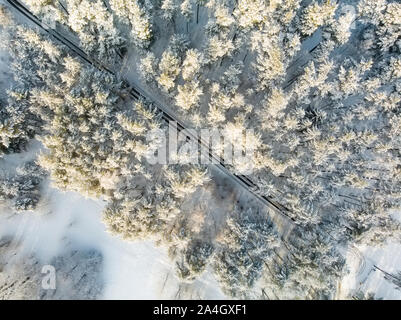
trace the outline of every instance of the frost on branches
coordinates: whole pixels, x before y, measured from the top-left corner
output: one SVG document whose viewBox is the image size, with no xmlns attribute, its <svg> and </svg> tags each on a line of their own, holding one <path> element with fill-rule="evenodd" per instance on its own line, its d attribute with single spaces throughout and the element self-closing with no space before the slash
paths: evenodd
<svg viewBox="0 0 401 320">
<path fill-rule="evenodd" d="M 8 206 L 12 209 L 16 211 L 34 210 L 40 200 L 40 185 L 43 179 L 46 175 L 46 172 L 34 162 L 28 162 L 16 169 L 17 174 L 13 176 L 0 176 L 0 203 Z"/>
<path fill-rule="evenodd" d="M 149 238 L 175 243 L 174 237 L 179 237 L 180 232 L 179 225 L 184 216 L 180 214 L 180 208 L 183 201 L 209 180 L 206 168 L 191 165 L 153 166 L 146 159 L 157 151 L 160 141 L 156 139 L 149 140 L 146 135 L 153 130 L 165 130 L 158 114 L 148 102 L 139 100 L 133 103 L 129 98 L 127 87 L 110 74 L 95 69 L 68 55 L 64 47 L 58 46 L 41 36 L 28 29 L 18 27 L 16 31 L 15 48 L 15 62 L 26 56 L 38 56 L 38 60 L 32 59 L 32 71 L 34 77 L 26 78 L 25 69 L 15 71 L 16 80 L 22 86 L 31 88 L 25 99 L 32 113 L 43 121 L 39 138 L 47 150 L 39 156 L 38 163 L 49 172 L 52 183 L 62 190 L 76 191 L 90 197 L 102 197 L 108 201 L 104 214 L 104 220 L 110 231 L 128 239 Z"/>
<path fill-rule="evenodd" d="M 45 19 L 52 16 L 63 31 L 78 37 L 82 46 L 93 58 L 118 67 L 115 76 L 86 65 L 61 47 L 27 28 L 15 27 L 10 46 L 15 56 L 13 67 L 17 84 L 1 102 L 0 121 L 0 152 L 16 152 L 34 133 L 38 135 L 48 151 L 41 156 L 40 164 L 49 171 L 55 185 L 64 190 L 74 190 L 92 197 L 104 197 L 108 202 L 103 216 L 109 230 L 128 239 L 150 238 L 167 245 L 180 280 L 193 282 L 207 270 L 214 272 L 225 293 L 232 297 L 284 299 L 333 299 L 346 269 L 341 250 L 355 244 L 381 245 L 390 240 L 401 241 L 401 223 L 391 214 L 401 206 L 400 154 L 401 96 L 401 6 L 397 1 L 375 0 L 344 1 L 258 0 L 166 0 L 154 2 L 147 0 L 68 0 L 64 1 L 25 1 L 34 12 Z M 145 161 L 163 141 L 146 139 L 146 134 L 154 129 L 167 131 L 158 114 L 149 101 L 130 101 L 126 83 L 120 79 L 124 73 L 190 127 L 219 129 L 230 142 L 244 148 L 252 146 L 255 156 L 248 162 L 225 165 L 232 175 L 250 164 L 255 170 L 247 177 L 255 183 L 254 191 L 275 204 L 276 210 L 268 212 L 237 203 L 227 209 L 232 215 L 221 215 L 213 227 L 208 224 L 205 211 L 192 209 L 190 195 L 198 195 L 212 184 L 205 168 L 192 165 L 150 165 Z M 221 155 L 222 144 L 212 146 L 215 155 Z M 240 134 L 245 131 L 252 132 L 245 141 Z M 274 212 L 286 220 L 277 224 Z M 129 52 L 122 63 L 122 51 Z M 136 67 L 132 75 L 124 72 Z"/>
</svg>

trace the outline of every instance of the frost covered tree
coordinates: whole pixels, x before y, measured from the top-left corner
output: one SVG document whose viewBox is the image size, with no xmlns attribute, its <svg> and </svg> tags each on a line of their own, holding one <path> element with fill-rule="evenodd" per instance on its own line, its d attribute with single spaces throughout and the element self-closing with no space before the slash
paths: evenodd
<svg viewBox="0 0 401 320">
<path fill-rule="evenodd" d="M 21 57 L 33 55 L 41 57 L 32 61 L 31 77 L 27 77 L 23 68 L 16 68 L 16 77 L 21 84 L 29 84 L 31 89 L 27 98 L 31 112 L 41 119 L 42 125 L 39 138 L 47 150 L 39 156 L 38 163 L 49 172 L 52 183 L 60 189 L 75 191 L 90 197 L 102 197 L 108 201 L 103 218 L 109 230 L 128 239 L 149 238 L 166 241 L 179 235 L 180 230 L 173 227 L 181 222 L 180 207 L 183 201 L 209 180 L 206 168 L 189 164 L 185 165 L 178 164 L 168 167 L 150 164 L 147 159 L 156 152 L 161 142 L 159 139 L 148 139 L 147 135 L 154 130 L 167 130 L 162 127 L 159 115 L 151 105 L 145 101 L 140 100 L 133 103 L 129 100 L 128 88 L 113 75 L 84 64 L 66 53 L 65 48 L 53 45 L 49 40 L 30 30 L 19 29 L 14 40 L 16 66 L 22 61 Z"/>
<path fill-rule="evenodd" d="M 27 93 L 20 89 L 14 88 L 8 92 L 8 103 L 1 102 L 0 117 L 0 155 L 6 153 L 13 153 L 22 151 L 29 140 L 29 139 L 33 137 L 37 131 L 39 123 L 35 117 L 30 113 L 28 104 L 26 100 L 27 98 Z"/>
<path fill-rule="evenodd" d="M 349 39 L 351 35 L 351 31 L 350 29 L 355 18 L 353 13 L 352 12 L 348 12 L 339 17 L 339 18 L 332 26 L 335 39 L 341 44 L 345 44 Z"/>
<path fill-rule="evenodd" d="M 326 0 L 304 1 L 221 0 L 201 1 L 112 1 L 31 1 L 38 15 L 45 16 L 55 8 L 61 12 L 59 22 L 76 31 L 86 51 L 105 62 L 125 45 L 116 26 L 131 30 L 131 38 L 142 49 L 134 48 L 137 67 L 147 89 L 151 90 L 184 121 L 197 127 L 208 126 L 221 131 L 225 140 L 243 148 L 250 145 L 256 150 L 248 162 L 254 169 L 248 178 L 255 183 L 254 191 L 272 202 L 280 213 L 291 221 L 291 233 L 271 250 L 266 245 L 270 238 L 264 235 L 278 232 L 270 220 L 236 210 L 221 232 L 222 239 L 215 241 L 201 226 L 196 233 L 191 226 L 192 214 L 187 212 L 189 195 L 198 191 L 208 180 L 204 169 L 190 165 L 148 166 L 145 160 L 156 151 L 158 142 L 145 140 L 145 134 L 155 128 L 165 130 L 151 106 L 144 101 L 128 104 L 126 87 L 113 77 L 85 66 L 33 32 L 15 32 L 15 47 L 20 61 L 13 61 L 19 87 L 12 91 L 21 95 L 16 103 L 3 101 L 8 107 L 2 114 L 3 121 L 1 141 L 11 146 L 20 133 L 13 128 L 28 127 L 23 117 L 14 117 L 6 110 L 20 105 L 40 119 L 41 138 L 50 153 L 42 156 L 42 165 L 50 170 L 53 179 L 62 188 L 104 197 L 109 201 L 103 217 L 111 231 L 130 239 L 151 237 L 168 243 L 182 279 L 191 281 L 208 266 L 214 266 L 219 280 L 228 294 L 238 297 L 251 297 L 264 280 L 264 290 L 269 297 L 326 299 L 334 297 L 335 287 L 344 270 L 344 264 L 336 246 L 352 244 L 380 245 L 391 239 L 401 239 L 401 226 L 391 213 L 400 207 L 400 92 L 401 86 L 400 5 L 397 1 L 361 0 L 350 4 L 358 8 L 358 16 L 341 12 L 351 2 Z M 174 33 L 195 14 L 197 25 L 187 29 L 186 39 Z M 231 173 L 237 173 L 247 165 L 241 162 L 225 165 Z M 215 155 L 223 155 L 222 143 L 212 146 Z M 182 153 L 177 158 L 188 162 L 190 155 Z M 243 140 L 242 132 L 253 131 L 249 138 Z M 185 141 L 181 141 L 184 150 L 189 149 Z"/>
<path fill-rule="evenodd" d="M 184 85 L 179 85 L 177 89 L 178 90 L 178 94 L 176 96 L 176 105 L 183 109 L 184 110 L 188 110 L 192 108 L 197 106 L 199 103 L 200 98 L 202 94 L 202 90 L 199 86 L 198 82 L 192 81 L 194 82 L 189 82 Z"/>
<path fill-rule="evenodd" d="M 93 57 L 100 60 L 104 63 L 113 64 L 119 61 L 122 49 L 126 46 L 126 41 L 122 36 L 115 24 L 113 16 L 106 5 L 105 1 L 99 0 L 77 0 L 55 1 L 38 1 L 27 0 L 26 2 L 34 14 L 38 15 L 48 26 L 55 29 L 59 23 L 69 31 L 73 31 L 79 37 L 80 43 L 84 50 Z"/>
<path fill-rule="evenodd" d="M 268 11 L 267 5 L 265 1 L 257 0 L 239 0 L 234 12 L 236 18 L 240 27 L 245 28 L 250 28 L 261 25 L 265 19 Z"/>
<path fill-rule="evenodd" d="M 180 71 L 180 58 L 172 51 L 165 51 L 163 54 L 158 67 L 161 74 L 157 78 L 158 83 L 165 91 L 169 91 L 175 87 L 175 81 Z"/>
<path fill-rule="evenodd" d="M 157 77 L 157 81 L 160 87 L 167 92 L 171 91 L 175 87 L 175 83 L 176 79 L 180 72 L 182 61 L 182 56 L 186 49 L 188 44 L 186 38 L 182 36 L 174 36 L 171 40 L 168 48 L 163 52 L 162 56 L 158 65 L 159 73 Z"/>
<path fill-rule="evenodd" d="M 335 1 L 330 0 L 326 0 L 319 4 L 316 0 L 305 9 L 303 14 L 302 21 L 301 30 L 304 35 L 310 35 L 316 31 L 320 27 L 327 23 L 333 17 L 335 12 L 337 8 Z"/>
<path fill-rule="evenodd" d="M 258 81 L 260 86 L 268 87 L 273 81 L 279 78 L 284 76 L 285 72 L 285 68 L 283 62 L 283 53 L 279 47 L 273 47 L 264 54 L 259 55 L 256 61 L 255 68 L 257 69 L 259 78 Z"/>
<path fill-rule="evenodd" d="M 252 287 L 261 276 L 263 271 L 266 268 L 271 255 L 275 255 L 274 250 L 278 245 L 278 235 L 272 223 L 265 218 L 259 213 L 254 212 L 250 209 L 244 212 L 237 208 L 227 220 L 227 228 L 223 230 L 218 239 L 219 247 L 216 256 L 214 268 L 217 278 L 222 285 L 224 291 L 232 296 L 240 298 L 246 298 L 248 289 Z"/>
<path fill-rule="evenodd" d="M 253 162 L 255 172 L 249 178 L 257 183 L 259 193 L 275 200 L 280 206 L 282 213 L 292 218 L 300 228 L 313 229 L 321 236 L 331 232 L 340 243 L 354 242 L 370 244 L 381 244 L 391 237 L 399 238 L 399 224 L 388 213 L 399 205 L 398 153 L 399 143 L 397 136 L 399 97 L 399 3 L 392 1 L 358 1 L 359 17 L 354 17 L 349 13 L 341 14 L 342 1 L 240 1 L 210 1 L 202 4 L 202 22 L 207 27 L 204 35 L 189 32 L 188 37 L 194 36 L 193 49 L 177 55 L 169 48 L 159 57 L 145 59 L 142 68 L 152 75 L 156 69 L 156 80 L 161 88 L 169 93 L 168 98 L 174 99 L 176 110 L 191 110 L 188 118 L 198 125 L 209 125 L 223 130 L 229 140 L 239 143 L 239 132 L 249 129 L 256 131 L 251 141 L 257 148 Z M 275 263 L 267 273 L 277 286 L 278 293 L 293 291 L 297 297 L 332 298 L 335 282 L 342 272 L 342 262 L 332 243 L 323 238 L 304 240 L 313 245 L 310 252 L 300 252 L 292 246 L 285 263 Z M 174 15 L 183 8 L 175 2 L 167 1 L 163 5 Z M 312 257 L 323 246 L 322 264 L 334 259 L 334 265 L 324 266 Z M 198 100 L 191 85 L 198 82 L 203 90 L 202 100 Z M 325 285 L 324 281 L 325 272 L 331 276 Z M 222 151 L 217 145 L 214 152 Z M 234 172 L 236 167 L 227 167 Z M 297 268 L 299 262 L 304 268 Z"/>
<path fill-rule="evenodd" d="M 231 13 L 230 14 L 229 8 L 221 4 L 219 4 L 213 9 L 215 9 L 214 13 L 214 17 L 215 21 L 211 21 L 210 23 L 214 23 L 216 24 L 218 28 L 224 29 L 228 28 L 234 24 L 235 20 Z"/>
<path fill-rule="evenodd" d="M 113 64 L 119 59 L 120 52 L 125 45 L 125 39 L 121 36 L 120 31 L 116 28 L 113 16 L 108 10 L 103 1 L 97 0 L 67 0 L 67 11 L 68 9 L 67 25 L 75 32 L 76 32 L 85 51 L 91 55 L 97 58 L 101 61 Z"/>
<path fill-rule="evenodd" d="M 151 82 L 155 80 L 156 76 L 157 64 L 155 55 L 151 52 L 148 52 L 145 57 L 143 57 L 140 61 L 139 68 L 142 78 L 146 80 L 144 81 Z"/>
<path fill-rule="evenodd" d="M 0 27 L 6 27 L 12 24 L 12 18 L 8 10 L 4 5 L 0 5 Z"/>
<path fill-rule="evenodd" d="M 7 91 L 5 97 L 0 99 L 0 156 L 5 153 L 13 153 L 23 151 L 27 143 L 34 135 L 40 131 L 40 120 L 31 112 L 29 102 L 29 91 L 33 84 L 38 83 L 39 77 L 32 74 L 36 69 L 31 65 L 27 65 L 25 59 L 34 59 L 35 54 L 24 52 L 19 43 L 18 38 L 23 38 L 31 42 L 36 46 L 39 44 L 33 33 L 28 30 L 21 28 L 11 23 L 3 29 L 3 39 L 5 47 L 12 48 L 10 53 L 20 52 L 23 59 L 16 61 L 12 64 L 11 69 L 14 73 L 14 83 Z M 45 67 L 46 58 L 58 53 L 53 49 L 49 43 L 44 42 L 41 44 L 46 55 L 43 59 L 43 67 Z M 12 47 L 8 46 L 12 43 Z"/>
<path fill-rule="evenodd" d="M 162 0 L 161 7 L 160 7 L 162 11 L 162 17 L 165 19 L 169 20 L 173 20 L 174 17 L 177 9 L 177 5 L 175 2 L 175 0 Z"/>
<path fill-rule="evenodd" d="M 40 184 L 47 173 L 34 162 L 28 162 L 17 168 L 17 174 L 14 176 L 6 176 L 0 177 L 0 202 L 1 202 L 9 206 L 14 210 L 19 211 L 30 210 L 34 210 L 40 200 Z"/>
<path fill-rule="evenodd" d="M 199 73 L 203 63 L 203 56 L 198 50 L 194 49 L 190 49 L 185 53 L 185 58 L 182 65 L 182 75 L 183 79 L 187 81 L 190 80 L 194 79 L 197 74 Z"/>
<path fill-rule="evenodd" d="M 214 251 L 213 245 L 203 240 L 193 240 L 187 245 L 185 250 L 182 256 L 182 260 L 177 262 L 176 267 L 179 277 L 184 280 L 194 280 L 198 276 L 204 271 L 206 267 L 208 262 L 212 259 L 212 255 Z"/>
<path fill-rule="evenodd" d="M 400 52 L 399 38 L 401 33 L 400 18 L 400 4 L 395 2 L 389 2 L 385 0 L 376 1 L 364 0 L 360 2 L 358 7 L 359 11 L 359 16 L 367 23 L 373 23 L 373 33 L 374 45 L 384 52 L 390 49 L 396 50 Z"/>
<path fill-rule="evenodd" d="M 109 0 L 111 8 L 116 15 L 125 22 L 129 24 L 131 28 L 131 33 L 134 39 L 134 43 L 141 47 L 147 47 L 152 39 L 153 36 L 151 19 L 150 15 L 145 6 L 142 6 L 139 1 L 117 0 Z"/>
<path fill-rule="evenodd" d="M 184 16 L 187 22 L 186 28 L 188 34 L 188 27 L 189 23 L 192 19 L 193 15 L 193 4 L 194 6 L 193 0 L 183 0 L 180 6 L 180 10 L 182 15 Z"/>
<path fill-rule="evenodd" d="M 218 36 L 214 36 L 209 39 L 209 41 L 207 45 L 207 57 L 210 62 L 214 62 L 226 56 L 229 56 L 234 50 L 234 46 L 233 42 L 229 39 L 223 38 L 219 38 Z"/>
<path fill-rule="evenodd" d="M 60 22 L 65 23 L 67 18 L 68 12 L 66 8 L 61 1 L 51 0 L 25 0 L 24 2 L 27 4 L 34 14 L 40 16 L 53 28 L 55 22 Z"/>
<path fill-rule="evenodd" d="M 186 243 L 190 240 L 187 228 L 182 228 L 180 221 L 184 218 L 181 214 L 180 205 L 185 198 L 207 181 L 206 171 L 204 169 L 188 166 L 172 168 L 162 168 L 158 175 L 152 176 L 150 170 L 143 166 L 137 166 L 131 175 L 124 175 L 117 187 L 111 200 L 104 213 L 104 220 L 110 231 L 120 235 L 127 239 L 142 239 L 151 237 L 152 239 L 166 242 L 170 247 L 174 247 L 179 243 Z M 140 185 L 141 181 L 138 176 L 142 174 L 148 183 L 146 186 Z M 149 183 L 153 177 L 152 184 Z"/>
</svg>

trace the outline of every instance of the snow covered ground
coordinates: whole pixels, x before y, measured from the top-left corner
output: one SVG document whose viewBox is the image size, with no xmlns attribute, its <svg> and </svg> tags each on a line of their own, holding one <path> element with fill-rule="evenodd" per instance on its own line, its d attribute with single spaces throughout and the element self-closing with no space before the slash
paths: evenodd
<svg viewBox="0 0 401 320">
<path fill-rule="evenodd" d="M 103 289 L 101 299 L 174 299 L 178 298 L 217 299 L 225 298 L 209 271 L 193 284 L 180 283 L 174 274 L 174 267 L 169 260 L 165 248 L 156 246 L 153 242 L 127 242 L 107 233 L 101 219 L 104 201 L 87 199 L 76 193 L 69 192 L 65 193 L 51 187 L 47 181 L 43 187 L 43 197 L 36 212 L 13 213 L 3 208 L 0 212 L 0 238 L 11 237 L 21 245 L 15 254 L 22 256 L 35 254 L 44 265 L 57 256 L 72 250 L 95 250 L 101 253 L 103 257 L 102 275 Z M 401 245 L 389 245 L 383 248 L 359 248 L 359 250 L 350 250 L 348 254 L 350 273 L 342 282 L 339 298 L 343 298 L 351 291 L 375 292 L 377 298 L 392 299 L 401 299 L 401 291 L 395 289 L 394 285 L 384 279 L 384 273 L 374 269 L 374 264 L 388 272 L 397 272 L 401 265 Z M 41 149 L 40 143 L 34 140 L 29 146 L 28 151 L 20 154 L 8 155 L 0 160 L 0 169 L 12 172 L 16 166 L 32 159 Z"/>
<path fill-rule="evenodd" d="M 365 293 L 373 293 L 376 298 L 401 300 L 401 290 L 396 288 L 391 282 L 385 279 L 384 273 L 376 268 L 377 267 L 386 272 L 394 274 L 401 270 L 401 245 L 391 243 L 381 248 L 361 247 L 357 250 L 350 250 L 347 257 L 350 272 L 342 281 L 339 298 L 344 298 L 350 292 L 354 292 L 361 291 Z"/>
<path fill-rule="evenodd" d="M 100 298 L 107 299 L 174 299 L 183 298 L 206 299 L 216 299 L 225 298 L 212 275 L 208 272 L 193 284 L 180 283 L 174 274 L 174 268 L 167 255 L 166 249 L 148 241 L 139 242 L 127 242 L 107 233 L 101 221 L 101 214 L 104 205 L 103 201 L 87 199 L 76 193 L 64 193 L 49 186 L 48 180 L 44 185 L 43 198 L 36 212 L 19 213 L 15 214 L 4 208 L 0 208 L 0 238 L 11 237 L 20 244 L 15 254 L 22 256 L 33 254 L 39 258 L 42 264 L 46 264 L 55 257 L 72 250 L 95 250 L 103 254 L 102 275 L 103 291 Z M 384 273 L 374 269 L 375 265 L 388 272 L 395 272 L 401 270 L 401 245 L 389 245 L 383 248 L 357 248 L 360 250 L 350 250 L 348 254 L 350 273 L 342 282 L 339 298 L 345 298 L 349 292 L 358 290 L 375 293 L 377 298 L 392 299 L 401 299 L 401 291 L 395 290 L 394 285 L 384 279 Z M 37 142 L 32 142 L 27 152 L 7 156 L 0 160 L 0 171 L 13 172 L 16 166 L 34 158 L 42 146 Z M 140 80 L 135 66 L 137 62 L 135 52 L 125 61 L 123 75 L 133 84 L 139 84 L 147 91 L 154 91 Z M 3 58 L 0 62 L 0 74 L 3 75 L 0 87 L 7 82 L 7 60 Z M 151 92 L 155 100 L 168 104 L 164 96 Z M 161 43 L 159 50 L 167 43 Z"/>
<path fill-rule="evenodd" d="M 86 199 L 75 193 L 63 193 L 57 190 L 49 188 L 46 196 L 49 203 L 38 210 L 39 212 L 31 212 L 15 214 L 3 211 L 0 216 L 0 237 L 9 236 L 17 238 L 22 244 L 22 250 L 16 254 L 33 254 L 38 255 L 44 264 L 59 254 L 71 249 L 76 250 L 86 250 L 95 249 L 103 254 L 104 265 L 103 275 L 104 286 L 103 299 L 146 299 L 173 298 L 179 289 L 179 284 L 175 277 L 164 249 L 160 248 L 149 242 L 126 242 L 108 234 L 100 218 L 103 205 L 101 201 Z M 201 298 L 223 298 L 219 290 L 204 283 L 203 287 L 197 284 L 202 294 Z M 168 278 L 167 286 L 161 286 Z"/>
<path fill-rule="evenodd" d="M 102 295 L 103 299 L 155 299 L 186 298 L 219 299 L 224 297 L 211 275 L 207 273 L 203 278 L 190 285 L 180 284 L 175 277 L 173 267 L 169 261 L 166 250 L 150 242 L 128 242 L 108 234 L 101 220 L 101 214 L 104 204 L 101 200 L 87 199 L 76 193 L 69 192 L 65 193 L 51 187 L 47 181 L 43 188 L 43 198 L 35 212 L 13 213 L 4 208 L 0 209 L 0 238 L 11 237 L 14 242 L 18 242 L 20 246 L 15 254 L 27 256 L 34 254 L 45 265 L 55 257 L 71 250 L 95 250 L 101 253 L 103 257 L 103 266 L 102 279 L 104 287 Z M 32 142 L 27 151 L 20 154 L 8 155 L 0 160 L 0 166 L 3 170 L 12 171 L 15 166 L 33 158 L 40 149 L 39 142 Z"/>
</svg>

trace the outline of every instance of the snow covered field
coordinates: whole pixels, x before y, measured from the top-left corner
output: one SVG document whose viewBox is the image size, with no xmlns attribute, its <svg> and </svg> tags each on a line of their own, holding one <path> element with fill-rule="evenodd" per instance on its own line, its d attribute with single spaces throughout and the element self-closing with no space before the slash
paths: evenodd
<svg viewBox="0 0 401 320">
<path fill-rule="evenodd" d="M 374 294 L 376 298 L 387 300 L 387 299 L 401 300 L 401 290 L 389 281 L 384 278 L 384 273 L 374 267 L 376 266 L 386 272 L 395 274 L 400 270 L 401 262 L 401 246 L 398 244 L 389 244 L 381 248 L 360 247 L 357 254 L 353 251 L 349 251 L 347 258 L 350 273 L 342 279 L 341 288 L 338 298 L 345 298 L 349 292 L 356 292 L 360 291 Z"/>
<path fill-rule="evenodd" d="M 102 281 L 104 286 L 101 298 L 106 299 L 169 299 L 177 296 L 207 299 L 215 299 L 224 298 L 213 279 L 208 278 L 208 274 L 190 287 L 183 288 L 175 277 L 173 267 L 169 262 L 164 248 L 158 247 L 152 242 L 127 242 L 107 233 L 104 225 L 101 221 L 101 213 L 104 206 L 103 202 L 87 199 L 76 193 L 69 192 L 64 193 L 45 185 L 44 196 L 36 212 L 13 213 L 2 207 L 0 214 L 0 239 L 7 236 L 12 238 L 21 245 L 15 255 L 28 255 L 35 254 L 44 266 L 56 256 L 70 250 L 95 250 L 100 252 L 103 257 Z M 7 156 L 0 160 L 0 167 L 4 170 L 5 166 L 11 171 L 13 166 L 30 159 L 39 148 L 38 143 L 32 143 L 30 152 Z"/>
</svg>

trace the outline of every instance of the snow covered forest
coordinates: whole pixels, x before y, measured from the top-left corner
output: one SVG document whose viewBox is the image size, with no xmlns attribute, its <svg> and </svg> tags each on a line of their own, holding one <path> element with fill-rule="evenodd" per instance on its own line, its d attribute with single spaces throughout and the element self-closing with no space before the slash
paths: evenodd
<svg viewBox="0 0 401 320">
<path fill-rule="evenodd" d="M 16 215 L 35 214 L 48 187 L 105 202 L 101 219 L 109 232 L 125 241 L 148 241 L 166 250 L 180 288 L 189 288 L 207 274 L 226 297 L 237 299 L 366 299 L 385 298 L 373 290 L 344 289 L 351 273 L 347 253 L 363 247 L 376 249 L 401 243 L 401 3 L 397 0 L 12 0 L 1 0 L 0 5 L 0 48 L 2 62 L 0 72 L 0 212 L 10 210 Z M 250 163 L 238 161 L 222 166 L 194 163 L 185 158 L 175 163 L 153 164 L 146 160 L 158 150 L 160 138 L 149 139 L 148 132 L 170 133 L 165 112 L 187 129 L 218 129 L 229 143 L 254 150 Z M 401 290 L 401 265 L 390 271 L 373 262 L 372 267 L 396 290 Z M 33 141 L 41 145 L 34 159 L 12 166 L 6 157 L 28 151 Z M 41 24 L 36 24 L 19 10 L 23 5 Z M 211 146 L 211 153 L 223 158 L 222 146 Z M 245 177 L 237 174 L 250 164 L 254 171 Z M 180 139 L 178 147 L 186 150 L 191 139 Z M 96 255 L 96 275 L 101 259 Z M 241 184 L 246 178 L 253 186 Z M 250 132 L 244 140 L 241 135 Z"/>
</svg>

